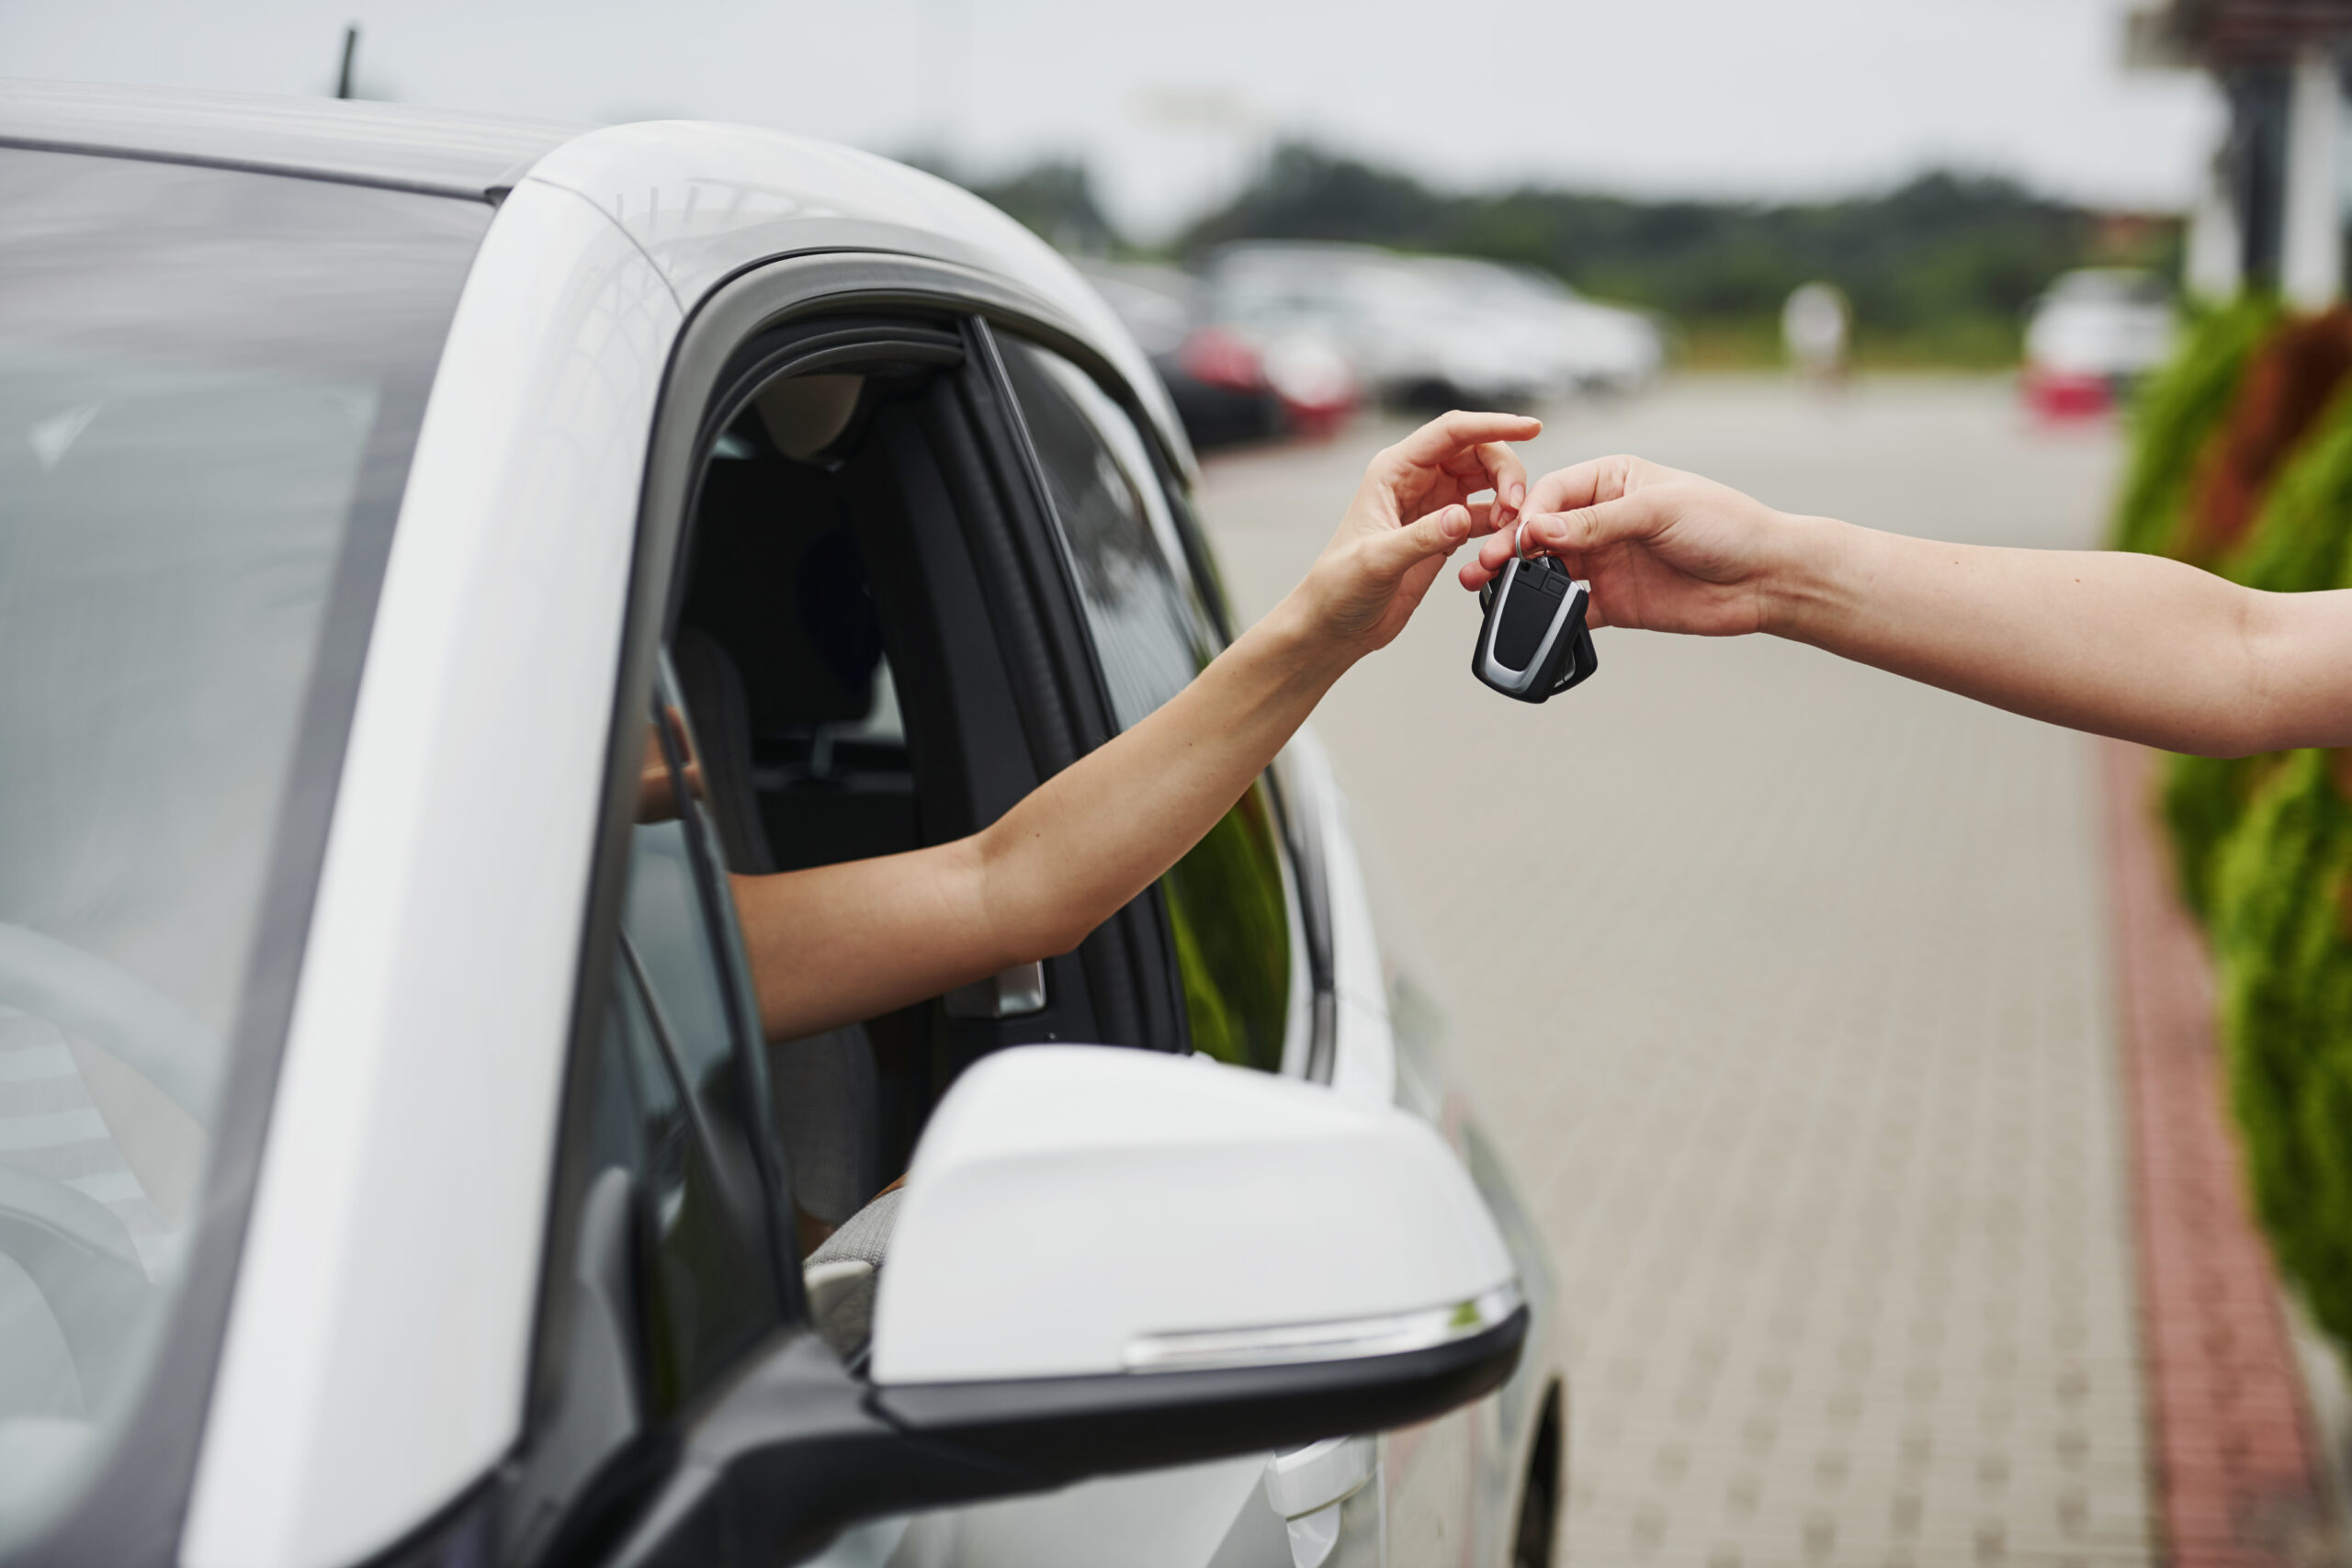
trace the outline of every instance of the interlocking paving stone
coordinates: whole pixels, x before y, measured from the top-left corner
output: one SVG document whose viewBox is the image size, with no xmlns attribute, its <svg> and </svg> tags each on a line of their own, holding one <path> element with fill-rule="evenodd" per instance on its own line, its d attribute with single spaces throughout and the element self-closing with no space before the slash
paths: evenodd
<svg viewBox="0 0 2352 1568">
<path fill-rule="evenodd" d="M 2140 1360 L 2093 753 L 2082 739 L 1778 641 L 1713 642 L 1603 631 L 1600 675 L 1568 697 L 1532 709 L 1484 692 L 1466 672 L 1476 608 L 1444 579 L 1399 642 L 1343 681 L 1317 721 L 1453 1006 L 1454 1054 L 1552 1243 L 1565 1290 L 1571 1390 L 1570 1562 L 1738 1568 L 1820 1563 L 2121 1568 L 2152 1561 Z M 2115 462 L 2110 436 L 2030 432 L 1998 382 L 1870 383 L 1829 404 L 1762 379 L 1685 382 L 1622 406 L 1566 410 L 1530 455 L 1535 468 L 1622 448 L 1698 469 L 1782 505 L 1945 538 L 2074 547 L 2094 541 Z M 1203 501 L 1243 615 L 1261 613 L 1317 551 L 1385 426 L 1321 448 L 1250 455 L 1212 464 Z"/>
</svg>

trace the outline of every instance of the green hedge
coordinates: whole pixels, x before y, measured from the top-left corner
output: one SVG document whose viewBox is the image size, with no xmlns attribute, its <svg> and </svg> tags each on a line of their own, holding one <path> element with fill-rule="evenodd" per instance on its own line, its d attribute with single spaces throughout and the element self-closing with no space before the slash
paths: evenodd
<svg viewBox="0 0 2352 1568">
<path fill-rule="evenodd" d="M 2315 1317 L 2341 1342 L 2352 1345 L 2352 942 L 2346 942 L 2346 872 L 2352 869 L 2352 814 L 2331 775 L 2328 752 L 2295 751 L 2267 781 L 2220 852 L 2214 880 L 2214 946 L 2222 976 L 2222 1009 L 2234 1108 L 2244 1134 L 2256 1207 L 2285 1271 L 2301 1286 Z"/>
<path fill-rule="evenodd" d="M 2191 317 L 2184 342 L 2170 363 L 2143 384 L 2130 411 L 2132 454 L 2109 540 L 2115 548 L 2165 555 L 2177 536 L 2195 468 L 2211 435 L 2222 424 L 2249 359 L 2279 318 L 2278 306 L 2267 298 L 2252 298 L 2227 306 L 2205 308 Z"/>
<path fill-rule="evenodd" d="M 2209 929 L 2220 979 L 2222 1020 L 2233 1107 L 2242 1131 L 2256 1208 L 2285 1272 L 2301 1287 L 2317 1320 L 2342 1343 L 2352 1346 L 2352 807 L 2338 788 L 2333 753 L 2304 750 L 2241 759 L 2174 758 L 2166 773 L 2163 801 L 2185 899 Z M 2110 539 L 2115 547 L 2173 555 L 2181 546 L 2198 465 L 2226 420 L 2251 357 L 2280 318 L 2273 303 L 2253 300 L 2198 317 L 2175 363 L 2149 382 L 2132 416 L 2133 447 Z M 2352 585 L 2352 387 L 2324 413 L 2276 474 L 2244 545 L 2217 569 L 2231 579 L 2267 592 L 2306 592 Z"/>
<path fill-rule="evenodd" d="M 2347 550 L 2352 548 L 2352 391 L 2346 392 L 2325 412 L 2275 479 L 2245 546 L 2220 568 L 2223 574 L 2249 586 L 2272 592 L 2307 592 L 2333 588 L 2346 581 Z M 2211 919 L 2215 863 L 2219 848 L 2282 756 L 2272 752 L 2239 760 L 2177 756 L 2168 765 L 2163 797 L 2163 810 L 2173 839 L 2179 882 L 2185 899 L 2200 920 Z"/>
</svg>

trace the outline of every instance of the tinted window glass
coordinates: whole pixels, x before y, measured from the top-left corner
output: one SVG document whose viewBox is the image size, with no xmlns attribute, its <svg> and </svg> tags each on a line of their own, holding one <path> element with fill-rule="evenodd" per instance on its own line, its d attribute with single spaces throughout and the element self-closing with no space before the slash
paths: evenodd
<svg viewBox="0 0 2352 1568">
<path fill-rule="evenodd" d="M 248 174 L 28 151 L 0 151 L 0 1545 L 39 1523 L 109 1430 L 136 1420 L 142 1365 L 183 1275 L 233 1041 L 275 1052 L 283 990 L 248 991 L 249 976 L 286 970 L 258 941 L 299 942 L 376 585 L 434 362 L 489 209 L 479 204 Z"/>
<path fill-rule="evenodd" d="M 1182 565 L 1182 544 L 1141 436 L 1120 408 L 1075 365 L 1035 344 L 1005 341 L 1007 368 L 1028 426 L 1119 723 L 1131 727 L 1179 692 L 1214 654 L 1216 640 L 1199 594 Z M 1263 784 L 1253 788 L 1163 879 L 1194 1049 L 1233 1064 L 1277 1071 L 1283 1061 L 1292 974 L 1282 865 Z"/>
<path fill-rule="evenodd" d="M 736 991 L 729 899 L 718 883 L 709 821 L 699 798 L 705 784 L 691 733 L 666 675 L 648 743 L 622 916 L 616 1009 L 607 1024 L 607 1072 L 626 1062 L 644 1134 L 632 1168 L 643 1172 L 655 1263 L 649 1300 L 654 1404 L 664 1411 L 700 1389 L 777 1315 L 761 1177 L 752 1148 L 759 1123 L 746 1110 L 760 1103 L 757 1058 L 741 1049 L 741 1023 L 749 1014 Z"/>
<path fill-rule="evenodd" d="M 1207 616 L 1176 563 L 1182 559 L 1173 524 L 1138 435 L 1122 411 L 1082 372 L 1057 355 L 1016 340 L 1004 341 L 1007 367 L 1031 434 L 1056 522 L 1059 527 L 1120 726 L 1130 728 L 1179 692 L 1215 653 L 1215 639 Z"/>
</svg>

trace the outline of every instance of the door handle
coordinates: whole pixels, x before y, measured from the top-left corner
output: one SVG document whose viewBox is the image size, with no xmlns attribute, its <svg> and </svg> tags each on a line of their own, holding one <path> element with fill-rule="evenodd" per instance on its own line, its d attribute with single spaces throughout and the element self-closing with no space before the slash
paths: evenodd
<svg viewBox="0 0 2352 1568">
<path fill-rule="evenodd" d="M 1047 1004 L 1046 975 L 1041 962 L 1032 962 L 1012 966 L 983 980 L 946 992 L 945 1010 L 950 1017 L 967 1019 L 993 1019 L 1023 1016 L 1042 1011 Z"/>
</svg>

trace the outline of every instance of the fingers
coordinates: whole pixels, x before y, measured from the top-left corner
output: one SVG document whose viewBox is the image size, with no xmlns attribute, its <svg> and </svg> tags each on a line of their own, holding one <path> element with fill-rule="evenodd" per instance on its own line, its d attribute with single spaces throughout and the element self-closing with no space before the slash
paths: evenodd
<svg viewBox="0 0 2352 1568">
<path fill-rule="evenodd" d="M 1484 443 L 1472 449 L 1469 455 L 1476 463 L 1478 479 L 1466 484 L 1470 491 L 1489 487 L 1494 492 L 1493 515 L 1487 528 L 1475 530 L 1483 533 L 1516 519 L 1526 499 L 1528 485 L 1525 468 L 1511 447 L 1499 442 Z"/>
<path fill-rule="evenodd" d="M 1668 503 L 1653 491 L 1645 491 L 1557 513 L 1538 513 L 1532 509 L 1523 514 L 1517 528 L 1496 533 L 1481 544 L 1476 557 L 1460 570 L 1459 579 L 1466 589 L 1476 590 L 1499 574 L 1515 553 L 1550 554 L 1579 569 L 1586 556 L 1621 543 L 1652 538 L 1669 516 Z"/>
<path fill-rule="evenodd" d="M 1527 515 L 1522 525 L 1525 550 L 1573 558 L 1630 540 L 1645 539 L 1657 533 L 1667 515 L 1666 505 L 1655 491 L 1645 491 L 1557 513 Z"/>
<path fill-rule="evenodd" d="M 1459 503 L 1439 509 L 1412 524 L 1388 531 L 1367 542 L 1374 568 L 1385 577 L 1400 578 L 1419 561 L 1450 554 L 1473 535 L 1473 508 Z"/>
<path fill-rule="evenodd" d="M 1498 453 L 1491 458 L 1482 455 L 1476 461 L 1490 477 L 1501 471 L 1500 465 L 1508 462 L 1510 476 L 1524 485 L 1524 470 L 1499 443 L 1531 440 L 1542 431 L 1541 422 L 1529 416 L 1453 411 L 1424 424 L 1379 455 L 1373 468 L 1394 483 L 1413 468 L 1454 468 L 1458 459 L 1493 444 Z"/>
<path fill-rule="evenodd" d="M 1626 479 L 1633 460 L 1620 455 L 1587 460 L 1544 475 L 1533 482 L 1521 510 L 1526 513 L 1560 513 L 1618 498 L 1626 492 Z"/>
</svg>

